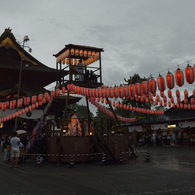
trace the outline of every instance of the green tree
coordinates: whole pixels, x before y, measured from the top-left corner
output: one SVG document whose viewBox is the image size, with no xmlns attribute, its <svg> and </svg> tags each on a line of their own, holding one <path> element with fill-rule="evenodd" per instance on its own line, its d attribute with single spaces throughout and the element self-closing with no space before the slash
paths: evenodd
<svg viewBox="0 0 195 195">
<path fill-rule="evenodd" d="M 149 109 L 151 108 L 151 106 L 150 104 L 146 104 L 144 100 L 144 102 L 141 102 L 140 98 L 140 96 L 138 101 L 137 102 L 134 96 L 131 100 L 131 98 L 123 98 L 120 102 L 120 103 L 128 105 L 134 107 L 144 108 Z M 146 114 L 134 112 L 130 112 L 130 111 L 118 108 L 115 108 L 116 113 L 120 115 L 120 116 L 127 117 L 144 117 L 145 115 Z M 138 75 L 140 74 L 134 74 L 134 75 L 129 77 L 129 79 L 125 79 L 124 77 L 125 85 L 135 84 L 138 83 L 142 83 L 144 81 L 149 81 L 149 78 L 144 78 L 146 77 L 142 78 Z"/>
<path fill-rule="evenodd" d="M 77 112 L 77 117 L 79 118 L 83 118 L 88 119 L 88 115 L 87 106 L 75 104 L 73 104 L 69 106 L 70 110 L 72 110 L 72 113 L 75 109 Z M 94 118 L 94 116 L 92 112 L 90 112 L 90 118 Z M 70 114 L 72 114 L 71 112 Z"/>
</svg>

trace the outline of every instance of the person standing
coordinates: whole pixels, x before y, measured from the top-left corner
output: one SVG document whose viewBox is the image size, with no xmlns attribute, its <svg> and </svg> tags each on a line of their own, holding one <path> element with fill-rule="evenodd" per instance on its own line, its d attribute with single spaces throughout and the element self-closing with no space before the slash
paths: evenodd
<svg viewBox="0 0 195 195">
<path fill-rule="evenodd" d="M 70 135 L 73 136 L 77 136 L 78 135 L 77 128 L 77 127 L 79 123 L 79 121 L 77 117 L 77 113 L 75 110 L 71 118 L 71 130 Z"/>
<path fill-rule="evenodd" d="M 11 145 L 9 140 L 9 136 L 7 136 L 5 137 L 4 150 L 4 163 L 8 163 L 8 162 L 10 159 L 10 153 Z"/>
<path fill-rule="evenodd" d="M 83 63 L 82 64 L 82 60 L 83 59 L 79 60 L 79 62 L 76 67 L 76 70 L 78 74 L 78 77 L 79 81 L 84 81 L 84 71 L 85 67 Z"/>
<path fill-rule="evenodd" d="M 167 147 L 171 147 L 171 143 L 170 140 L 171 142 L 171 137 L 170 132 L 167 132 Z"/>
<path fill-rule="evenodd" d="M 15 159 L 15 168 L 18 168 L 18 159 L 20 155 L 20 150 L 19 148 L 20 140 L 17 136 L 17 132 L 14 132 L 14 137 L 12 137 L 10 141 L 11 145 L 11 166 L 13 169 L 14 157 Z"/>
</svg>

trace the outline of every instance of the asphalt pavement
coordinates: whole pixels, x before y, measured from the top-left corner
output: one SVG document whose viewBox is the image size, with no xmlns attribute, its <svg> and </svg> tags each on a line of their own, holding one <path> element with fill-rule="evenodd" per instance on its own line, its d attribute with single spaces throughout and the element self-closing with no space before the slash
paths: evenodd
<svg viewBox="0 0 195 195">
<path fill-rule="evenodd" d="M 85 163 L 74 163 L 75 168 L 70 168 L 70 163 L 62 164 L 50 163 L 44 160 L 42 167 L 36 167 L 35 158 L 29 157 L 24 164 L 19 164 L 19 169 L 14 168 L 10 168 L 10 164 L 3 164 L 3 152 L 0 153 L 1 162 L 0 163 L 0 195 L 40 195 L 44 194 L 49 195 L 120 195 L 163 194 L 188 195 L 195 194 L 195 147 L 134 147 L 135 150 L 138 157 L 136 161 L 134 160 L 123 159 L 123 163 L 113 164 L 109 164 L 102 166 L 101 162 Z"/>
</svg>

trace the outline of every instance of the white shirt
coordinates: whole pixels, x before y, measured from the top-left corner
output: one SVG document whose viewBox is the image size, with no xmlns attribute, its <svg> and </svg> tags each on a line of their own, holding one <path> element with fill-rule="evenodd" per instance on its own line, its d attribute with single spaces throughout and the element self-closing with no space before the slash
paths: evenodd
<svg viewBox="0 0 195 195">
<path fill-rule="evenodd" d="M 10 141 L 12 148 L 12 150 L 17 151 L 19 150 L 19 146 L 18 142 L 20 142 L 20 139 L 17 137 L 13 137 L 13 139 L 12 137 Z"/>
</svg>

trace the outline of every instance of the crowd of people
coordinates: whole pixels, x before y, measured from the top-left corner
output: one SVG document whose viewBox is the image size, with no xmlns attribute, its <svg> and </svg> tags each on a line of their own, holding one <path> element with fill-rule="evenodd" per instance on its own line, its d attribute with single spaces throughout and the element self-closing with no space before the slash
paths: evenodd
<svg viewBox="0 0 195 195">
<path fill-rule="evenodd" d="M 1 148 L 4 153 L 4 157 L 3 159 L 5 164 L 11 163 L 11 167 L 19 168 L 18 167 L 18 162 L 24 163 L 26 155 L 26 147 L 28 140 L 28 139 L 27 135 L 18 135 L 17 132 L 14 132 L 13 136 L 4 135 L 2 136 L 0 142 L 1 140 Z"/>
<path fill-rule="evenodd" d="M 195 133 L 194 129 L 188 130 L 190 129 L 184 129 L 173 131 L 175 130 L 164 130 L 158 129 L 157 131 L 143 132 L 130 133 L 129 138 L 130 143 L 131 145 L 146 146 L 164 146 L 168 147 L 175 146 L 185 146 L 183 147 L 191 146 L 195 146 Z"/>
<path fill-rule="evenodd" d="M 42 153 L 43 155 L 44 146 L 45 142 L 44 141 L 44 134 L 43 130 L 44 126 L 43 125 L 41 120 L 39 123 L 39 127 L 40 128 L 36 129 L 36 133 L 30 140 L 30 138 L 26 133 L 20 134 L 18 134 L 16 130 L 13 134 L 13 136 L 7 135 L 2 135 L 0 139 L 1 146 L 2 152 L 4 152 L 3 162 L 7 164 L 10 163 L 11 167 L 14 168 L 12 167 L 18 168 L 18 163 L 25 163 L 26 158 L 28 153 L 30 149 L 33 149 L 33 152 L 36 152 L 37 156 L 37 158 L 39 158 L 40 163 L 42 162 L 43 158 Z"/>
</svg>

